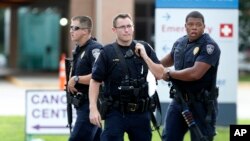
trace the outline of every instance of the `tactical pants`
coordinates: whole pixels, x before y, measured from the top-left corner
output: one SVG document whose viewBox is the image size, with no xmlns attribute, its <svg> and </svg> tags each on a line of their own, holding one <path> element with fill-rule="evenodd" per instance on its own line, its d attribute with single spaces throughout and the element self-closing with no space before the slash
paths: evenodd
<svg viewBox="0 0 250 141">
<path fill-rule="evenodd" d="M 162 140 L 165 141 L 183 141 L 184 136 L 188 129 L 187 123 L 185 121 L 181 113 L 182 112 L 182 108 L 181 104 L 174 99 L 173 99 L 170 104 L 167 111 L 165 119 L 165 123 L 162 135 Z M 204 136 L 207 136 L 209 139 L 209 141 L 212 141 L 215 134 L 215 123 L 217 112 L 216 114 L 217 111 L 214 112 L 212 116 L 212 122 L 208 124 L 208 123 L 205 122 L 206 112 L 207 114 L 204 104 L 200 102 L 196 102 L 192 105 L 191 105 L 189 109 L 192 113 L 196 123 Z M 191 141 L 200 141 L 195 135 L 191 132 Z"/>
<path fill-rule="evenodd" d="M 97 127 L 90 123 L 89 118 L 89 103 L 87 100 L 85 103 L 78 108 L 77 107 L 76 113 L 77 111 L 77 116 L 75 124 L 73 130 L 69 139 L 69 141 L 100 141 L 100 136 L 102 129 Z"/>
<path fill-rule="evenodd" d="M 150 114 L 149 112 L 137 113 L 122 114 L 122 113 L 118 111 L 113 109 L 107 115 L 105 121 L 104 130 L 101 136 L 101 141 L 124 141 L 124 133 L 127 132 L 130 141 L 151 141 L 152 133 L 151 134 L 150 118 Z"/>
</svg>

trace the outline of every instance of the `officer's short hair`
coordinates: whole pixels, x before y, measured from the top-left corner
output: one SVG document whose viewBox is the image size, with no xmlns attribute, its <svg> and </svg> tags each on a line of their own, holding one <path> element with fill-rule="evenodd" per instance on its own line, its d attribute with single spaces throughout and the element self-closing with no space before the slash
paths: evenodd
<svg viewBox="0 0 250 141">
<path fill-rule="evenodd" d="M 91 17 L 87 16 L 76 16 L 71 19 L 73 21 L 78 20 L 80 24 L 81 28 L 85 28 L 89 29 L 90 33 L 91 32 L 93 27 L 93 23 Z"/>
<path fill-rule="evenodd" d="M 185 20 L 186 20 L 187 23 L 188 18 L 198 18 L 202 19 L 202 22 L 205 23 L 204 17 L 200 12 L 196 11 L 193 11 L 191 12 L 187 15 Z"/>
<path fill-rule="evenodd" d="M 113 27 L 116 27 L 117 20 L 120 18 L 124 19 L 127 18 L 131 19 L 132 21 L 132 16 L 131 18 L 130 14 L 125 13 L 122 13 L 118 14 L 118 15 L 114 17 L 113 22 Z"/>
</svg>

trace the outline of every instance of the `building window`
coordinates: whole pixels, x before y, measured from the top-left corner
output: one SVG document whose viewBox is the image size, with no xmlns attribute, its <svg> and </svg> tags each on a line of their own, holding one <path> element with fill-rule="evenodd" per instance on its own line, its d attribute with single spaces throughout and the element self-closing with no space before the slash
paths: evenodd
<svg viewBox="0 0 250 141">
<path fill-rule="evenodd" d="M 154 47 L 154 34 L 155 28 L 154 30 L 155 20 L 155 0 L 146 0 L 148 1 L 142 0 L 136 0 L 135 3 L 135 38 L 138 40 L 143 40 L 147 42 L 153 47 Z"/>
</svg>

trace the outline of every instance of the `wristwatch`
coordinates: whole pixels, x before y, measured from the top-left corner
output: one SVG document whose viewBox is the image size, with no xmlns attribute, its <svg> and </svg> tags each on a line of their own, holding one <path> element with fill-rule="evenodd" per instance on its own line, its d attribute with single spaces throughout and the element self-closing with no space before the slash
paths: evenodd
<svg viewBox="0 0 250 141">
<path fill-rule="evenodd" d="M 75 83 L 77 84 L 79 81 L 79 76 L 76 75 L 74 78 Z"/>
<path fill-rule="evenodd" d="M 166 72 L 168 76 L 168 80 L 169 79 L 171 78 L 170 73 L 170 69 L 167 69 L 167 72 Z"/>
</svg>

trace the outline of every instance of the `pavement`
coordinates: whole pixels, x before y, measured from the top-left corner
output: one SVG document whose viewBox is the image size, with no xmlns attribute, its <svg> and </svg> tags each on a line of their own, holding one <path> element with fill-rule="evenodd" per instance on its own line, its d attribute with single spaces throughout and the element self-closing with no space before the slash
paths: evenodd
<svg viewBox="0 0 250 141">
<path fill-rule="evenodd" d="M 18 73 L 14 75 L 6 77 L 0 77 L 0 116 L 3 115 L 21 115 L 21 116 L 25 115 L 25 94 L 26 90 L 34 89 L 41 90 L 41 89 L 48 90 L 59 90 L 59 82 L 58 73 L 26 73 L 22 74 Z M 250 82 L 246 83 L 239 83 L 238 87 L 237 104 L 237 117 L 243 119 L 250 119 L 250 112 L 246 112 L 250 106 Z"/>
<path fill-rule="evenodd" d="M 249 109 L 250 105 L 250 82 L 241 82 L 243 83 L 239 83 L 238 87 L 237 104 L 237 117 L 241 119 L 250 119 L 250 113 Z"/>
<path fill-rule="evenodd" d="M 0 116 L 3 115 L 21 115 L 21 116 L 25 115 L 25 96 L 26 90 L 59 90 L 59 81 L 58 74 L 56 73 L 31 73 L 28 72 L 24 73 L 15 73 L 10 76 L 7 73 L 7 76 L 0 75 Z"/>
</svg>

